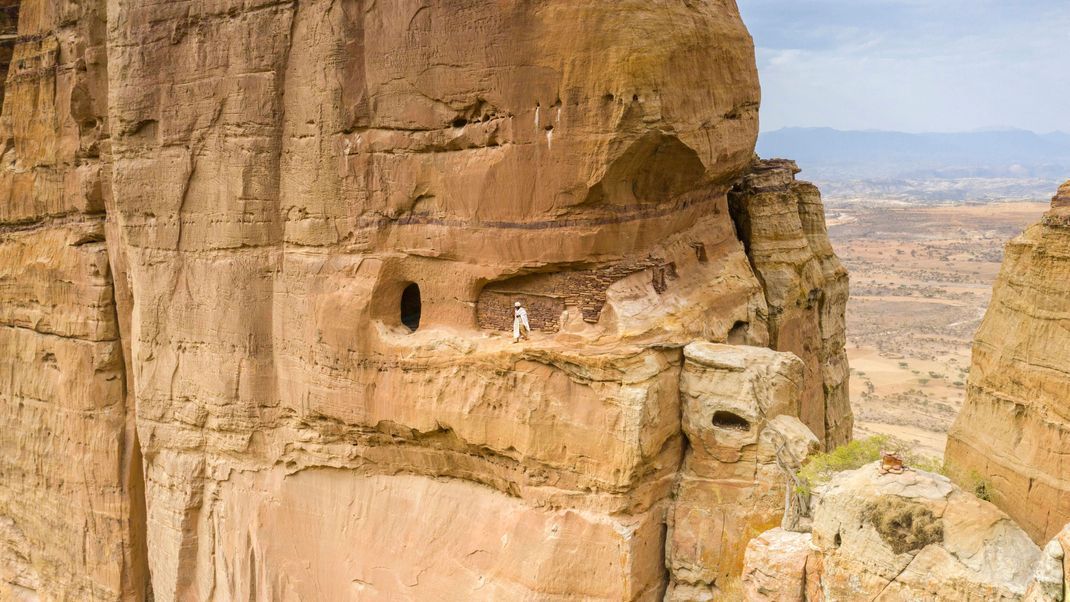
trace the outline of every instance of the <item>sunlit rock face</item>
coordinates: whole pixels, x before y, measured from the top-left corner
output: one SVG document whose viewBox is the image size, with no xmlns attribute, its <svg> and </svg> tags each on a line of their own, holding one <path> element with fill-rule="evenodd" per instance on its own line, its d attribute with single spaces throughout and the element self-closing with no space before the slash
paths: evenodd
<svg viewBox="0 0 1070 602">
<path fill-rule="evenodd" d="M 1052 538 L 1070 519 L 1070 466 L 1063 460 L 1070 447 L 1070 267 L 1070 181 L 1054 197 L 1051 211 L 1038 223 L 1007 245 L 1004 262 L 986 315 L 975 338 L 966 401 L 949 435 L 946 458 L 964 480 L 983 479 L 995 503 L 1014 517 L 1038 544 Z"/>
<path fill-rule="evenodd" d="M 756 347 L 692 343 L 685 348 L 680 383 L 682 406 L 682 428 L 688 443 L 668 514 L 666 563 L 671 575 L 665 601 L 713 600 L 732 596 L 732 586 L 737 584 L 749 538 L 780 522 L 784 512 L 786 470 L 797 471 L 808 456 L 819 448 L 818 438 L 797 419 L 804 380 L 804 364 L 794 355 Z"/>
<path fill-rule="evenodd" d="M 774 528 L 751 540 L 746 553 L 742 598 L 749 602 L 781 602 L 871 600 L 925 600 L 1046 601 L 1055 599 L 1025 597 L 1029 590 L 1038 590 L 1037 581 L 1049 585 L 1056 579 L 1062 584 L 1062 568 L 1055 569 L 1023 530 L 995 506 L 959 489 L 946 476 L 910 469 L 899 474 L 881 472 L 876 463 L 838 474 L 815 491 L 812 533 L 796 533 Z"/>
<path fill-rule="evenodd" d="M 847 272 L 835 254 L 828 238 L 820 192 L 814 184 L 795 180 L 799 169 L 791 160 L 758 161 L 730 193 L 730 209 L 767 301 L 769 344 L 775 349 L 794 353 L 806 363 L 798 415 L 829 449 L 850 441 L 853 429 L 853 416 L 850 408 L 845 315 L 849 285 Z"/>
<path fill-rule="evenodd" d="M 681 424 L 684 346 L 693 340 L 761 346 L 814 333 L 811 343 L 762 351 L 790 370 L 795 396 L 763 412 L 761 424 L 829 405 L 814 392 L 838 387 L 828 374 L 839 336 L 818 319 L 787 332 L 772 319 L 768 291 L 730 213 L 727 192 L 752 167 L 759 93 L 751 40 L 731 0 L 587 2 L 393 1 L 332 0 L 271 3 L 42 0 L 23 4 L 4 104 L 0 258 L 0 344 L 7 350 L 1 394 L 0 593 L 47 599 L 399 599 L 660 599 L 669 585 L 665 529 L 690 436 Z M 813 201 L 795 213 L 818 270 L 825 270 L 827 241 Z M 537 329 L 528 342 L 511 343 L 514 300 L 523 300 Z M 810 414 L 822 440 L 835 441 L 845 418 Z M 729 521 L 725 555 L 742 556 L 743 523 Z M 782 496 L 780 475 L 748 481 L 771 501 Z M 825 299 L 846 296 L 845 285 L 804 277 Z M 732 441 L 753 465 L 759 441 Z M 812 265 L 800 248 L 789 261 Z M 791 436 L 810 441 L 795 419 Z"/>
<path fill-rule="evenodd" d="M 109 190 L 106 18 L 104 2 L 4 2 L 0 2 L 0 69 L 6 73 L 0 129 L 0 363 L 0 600 L 83 600 L 136 599 L 144 596 L 147 578 L 141 459 L 135 433 L 116 282 L 112 276 L 108 237 L 117 231 L 104 212 Z"/>
</svg>

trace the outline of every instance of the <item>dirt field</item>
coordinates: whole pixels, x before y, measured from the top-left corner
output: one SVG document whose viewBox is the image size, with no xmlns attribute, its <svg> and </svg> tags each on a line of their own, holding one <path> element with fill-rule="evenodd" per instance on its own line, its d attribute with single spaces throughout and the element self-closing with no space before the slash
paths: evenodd
<svg viewBox="0 0 1070 602">
<path fill-rule="evenodd" d="M 1041 216 L 1049 204 L 1029 202 L 976 205 L 934 206 L 859 202 L 828 205 L 831 242 L 851 273 L 851 299 L 847 311 L 848 353 L 852 369 L 851 394 L 856 420 L 856 438 L 882 432 L 917 444 L 921 452 L 942 456 L 947 431 L 962 404 L 970 355 L 970 342 L 990 298 L 991 286 L 998 272 L 1004 244 Z"/>
</svg>

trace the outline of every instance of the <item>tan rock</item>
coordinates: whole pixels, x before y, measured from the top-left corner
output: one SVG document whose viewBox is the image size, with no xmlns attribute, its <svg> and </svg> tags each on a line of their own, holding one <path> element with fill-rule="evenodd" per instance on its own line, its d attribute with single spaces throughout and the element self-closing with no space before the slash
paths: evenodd
<svg viewBox="0 0 1070 602">
<path fill-rule="evenodd" d="M 776 528 L 761 534 L 750 541 L 746 551 L 743 576 L 744 599 L 748 602 L 791 602 L 820 599 L 821 592 L 820 573 L 820 556 L 816 554 L 812 544 L 812 536 L 808 533 L 798 533 Z"/>
<path fill-rule="evenodd" d="M 820 448 L 816 437 L 796 418 L 803 365 L 796 356 L 763 348 L 694 343 L 685 347 L 681 383 L 683 403 L 683 429 L 689 443 L 668 519 L 666 562 L 671 574 L 666 600 L 711 600 L 726 594 L 726 588 L 739 579 L 749 538 L 780 522 L 784 509 L 787 477 L 776 461 L 797 470 L 806 456 Z"/>
<path fill-rule="evenodd" d="M 764 300 L 728 214 L 725 191 L 749 162 L 756 131 L 758 91 L 751 44 L 735 9 L 716 2 L 580 3 L 558 0 L 519 5 L 485 2 L 305 2 L 252 8 L 238 1 L 184 6 L 130 0 L 110 12 L 115 202 L 135 305 L 138 416 L 146 460 L 150 559 L 156 600 L 181 598 L 206 587 L 208 576 L 238 563 L 240 548 L 203 552 L 220 469 L 262 472 L 281 462 L 306 471 L 322 465 L 344 467 L 330 478 L 349 481 L 348 471 L 471 480 L 510 495 L 485 498 L 516 518 L 547 503 L 598 518 L 648 516 L 664 504 L 680 452 L 678 393 L 679 351 L 627 350 L 627 341 L 680 345 L 697 337 L 725 340 L 736 321 L 757 322 Z M 525 297 L 551 333 L 516 348 L 480 322 L 478 311 L 503 293 Z M 371 496 L 369 516 L 384 516 L 384 529 L 401 531 L 423 516 L 446 525 L 456 517 L 415 503 L 398 506 Z M 463 593 L 469 582 L 452 568 L 465 560 L 446 547 L 420 580 Z M 388 546 L 376 555 L 388 570 L 366 578 L 369 588 L 398 593 L 388 574 L 409 569 L 405 554 Z M 662 569 L 645 564 L 644 572 L 591 597 L 646 596 Z M 408 283 L 418 283 L 422 304 L 419 330 L 413 334 L 400 323 L 399 300 Z M 575 554 L 618 567 L 624 555 L 601 540 L 579 540 Z M 563 576 L 532 581 L 533 597 L 589 590 Z M 318 576 L 325 589 L 353 578 L 346 565 Z M 629 545 L 661 548 L 660 531 L 646 528 Z M 489 589 L 507 588 L 514 575 L 487 575 Z M 551 573 L 565 568 L 542 555 L 534 570 Z M 282 558 L 258 569 L 277 575 Z"/>
<path fill-rule="evenodd" d="M 1024 595 L 1041 552 L 1012 520 L 994 506 L 960 490 L 945 477 L 911 469 L 901 474 L 880 474 L 875 463 L 854 471 L 840 473 L 820 493 L 814 509 L 813 542 L 821 555 L 823 599 L 828 601 L 867 599 L 912 600 L 1018 600 Z"/>
<path fill-rule="evenodd" d="M 1064 568 L 1065 557 L 1066 553 L 1058 537 L 1055 537 L 1043 550 L 1040 558 L 1034 568 L 1033 577 L 1023 599 L 1026 602 L 1062 602 L 1065 597 L 1066 582 Z"/>
<path fill-rule="evenodd" d="M 1058 190 L 1052 201 L 1052 209 L 1057 211 L 1060 210 L 1070 208 L 1070 181 L 1066 181 Z"/>
<path fill-rule="evenodd" d="M 820 193 L 812 184 L 794 180 L 799 168 L 791 160 L 758 161 L 730 194 L 731 211 L 748 254 L 762 283 L 768 307 L 769 342 L 774 349 L 795 353 L 806 365 L 805 385 L 802 393 L 800 417 L 829 450 L 850 440 L 853 426 L 848 390 L 849 373 L 846 355 L 845 312 L 848 295 L 848 275 L 835 255 L 827 235 Z"/>
<path fill-rule="evenodd" d="M 0 23 L 10 35 L 8 18 L 18 15 L 18 38 L 0 41 L 0 69 L 6 76 L 0 125 L 0 320 L 0 600 L 94 600 L 141 599 L 147 585 L 141 459 L 134 429 L 108 250 L 103 200 L 107 177 L 107 71 L 104 2 L 0 2 Z"/>
<path fill-rule="evenodd" d="M 966 401 L 949 434 L 946 456 L 955 473 L 965 481 L 983 479 L 993 502 L 1012 516 L 1038 542 L 1048 541 L 1070 520 L 1070 469 L 1062 460 L 1070 444 L 1070 373 L 1064 368 L 1070 365 L 1070 231 L 1063 222 L 1065 185 L 1044 220 L 1008 244 L 1002 269 L 994 287 L 992 301 L 975 339 Z"/>
<path fill-rule="evenodd" d="M 793 355 L 757 348 L 683 346 L 693 341 L 739 342 L 768 346 L 772 335 L 819 366 L 830 400 L 844 381 L 834 379 L 837 301 L 822 309 L 820 345 L 795 345 L 816 323 L 770 329 L 769 293 L 736 232 L 726 193 L 749 168 L 757 133 L 758 87 L 752 44 L 734 2 L 645 0 L 598 3 L 550 0 L 534 2 L 313 0 L 291 3 L 40 0 L 23 4 L 0 123 L 0 285 L 0 330 L 0 599 L 112 600 L 289 599 L 521 599 L 656 600 L 670 584 L 665 558 L 673 558 L 674 591 L 712 592 L 714 581 L 736 578 L 747 539 L 779 521 L 785 491 L 778 462 L 797 463 L 819 443 L 797 418 L 804 398 L 808 420 L 837 432 L 849 417 L 816 417 L 818 382 Z M 797 213 L 812 256 L 791 255 L 824 300 L 845 296 L 813 199 L 806 196 Z M 526 300 L 540 329 L 528 343 L 511 345 L 501 315 L 517 297 Z M 719 410 L 753 422 L 746 435 L 712 422 Z M 411 323 L 413 286 L 418 286 L 418 326 Z"/>
</svg>

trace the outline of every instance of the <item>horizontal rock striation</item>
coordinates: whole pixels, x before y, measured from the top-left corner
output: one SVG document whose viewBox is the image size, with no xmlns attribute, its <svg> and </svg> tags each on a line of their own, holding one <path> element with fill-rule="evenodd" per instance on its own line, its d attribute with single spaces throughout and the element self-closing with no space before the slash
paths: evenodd
<svg viewBox="0 0 1070 602">
<path fill-rule="evenodd" d="M 754 347 L 692 343 L 685 348 L 680 384 L 682 403 L 682 428 L 689 444 L 674 490 L 668 521 L 666 564 L 671 572 L 666 601 L 709 600 L 731 595 L 741 573 L 744 552 L 750 537 L 780 522 L 784 512 L 785 486 L 789 471 L 797 471 L 808 456 L 820 447 L 818 440 L 798 419 L 804 367 L 795 355 Z"/>
<path fill-rule="evenodd" d="M 0 600 L 94 600 L 141 599 L 146 592 L 147 574 L 141 456 L 135 433 L 119 307 L 107 239 L 115 230 L 105 213 L 109 189 L 107 63 L 104 2 L 1 2 L 0 7 L 0 71 L 6 73 L 0 129 L 3 150 L 0 165 Z"/>
<path fill-rule="evenodd" d="M 1043 220 L 1007 245 L 1004 262 L 994 288 L 992 301 L 976 336 L 965 404 L 949 435 L 946 459 L 964 481 L 982 479 L 994 502 L 1014 518 L 1038 543 L 1048 540 L 1070 520 L 1070 467 L 1062 460 L 1070 446 L 1070 314 L 1070 226 L 1067 222 L 1069 183 L 1063 186 Z"/>
<path fill-rule="evenodd" d="M 575 2 L 305 0 L 262 3 L 238 1 L 46 0 L 23 4 L 1 121 L 5 143 L 0 175 L 0 384 L 0 597 L 97 600 L 420 599 L 657 600 L 674 582 L 709 593 L 737 567 L 752 526 L 777 521 L 784 485 L 770 437 L 779 433 L 801 454 L 817 444 L 798 416 L 831 444 L 850 430 L 837 397 L 846 377 L 837 373 L 846 282 L 827 245 L 817 196 L 790 183 L 790 259 L 804 294 L 770 289 L 776 257 L 755 255 L 764 221 L 754 187 L 741 188 L 735 202 L 755 204 L 747 219 L 733 219 L 727 193 L 752 167 L 759 95 L 752 43 L 732 0 Z M 501 333 L 512 297 L 529 300 L 541 331 L 519 346 Z M 717 404 L 735 406 L 754 431 L 744 438 L 703 412 Z M 723 540 L 695 555 L 687 542 L 703 540 L 707 511 L 720 517 Z M 716 350 L 740 366 L 683 351 L 692 341 L 754 345 Z"/>
</svg>

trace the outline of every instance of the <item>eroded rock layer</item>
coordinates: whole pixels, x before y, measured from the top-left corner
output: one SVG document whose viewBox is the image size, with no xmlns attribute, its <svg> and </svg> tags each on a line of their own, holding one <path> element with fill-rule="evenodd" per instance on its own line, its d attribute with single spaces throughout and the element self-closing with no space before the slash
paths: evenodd
<svg viewBox="0 0 1070 602">
<path fill-rule="evenodd" d="M 784 510 L 786 471 L 797 471 L 809 454 L 820 448 L 817 438 L 798 419 L 801 390 L 804 385 L 804 365 L 795 355 L 761 348 L 693 343 L 684 349 L 685 360 L 680 379 L 683 430 L 689 445 L 675 488 L 668 518 L 666 561 L 671 578 L 665 601 L 712 600 L 732 595 L 728 591 L 738 583 L 747 542 L 754 535 L 781 521 Z"/>
<path fill-rule="evenodd" d="M 3 153 L 0 159 L 0 600 L 107 600 L 142 597 L 146 587 L 141 459 L 136 441 L 112 275 L 106 238 L 112 226 L 106 222 L 108 101 L 104 3 L 63 2 L 0 3 L 3 19 L 18 17 L 18 33 L 4 29 L 0 49 L 11 53 L 0 126 Z"/>
<path fill-rule="evenodd" d="M 671 582 L 709 593 L 737 565 L 753 526 L 775 521 L 784 485 L 773 434 L 806 452 L 816 443 L 797 416 L 837 442 L 850 418 L 814 408 L 838 408 L 836 366 L 846 282 L 828 249 L 816 196 L 792 196 L 791 258 L 802 294 L 767 290 L 772 256 L 748 256 L 726 193 L 751 168 L 759 97 L 752 43 L 731 0 L 584 2 L 306 0 L 298 2 L 99 0 L 42 0 L 21 5 L 18 42 L 4 102 L 0 266 L 4 357 L 0 515 L 0 585 L 14 596 L 49 599 L 532 599 L 651 600 L 661 598 Z M 725 354 L 752 358 L 754 367 L 687 358 L 683 347 L 694 340 L 758 346 Z M 705 530 L 703 503 L 719 516 L 724 540 L 692 556 L 682 524 Z M 514 298 L 527 302 L 540 333 L 518 345 L 505 335 Z M 774 325 L 769 303 L 796 304 L 816 291 L 818 300 Z M 734 407 L 747 428 L 701 414 L 718 404 Z M 754 210 L 746 228 L 759 233 L 764 219 Z M 668 545 L 664 531 L 671 512 L 677 525 Z M 718 487 L 751 507 L 734 508 Z"/>
<path fill-rule="evenodd" d="M 806 363 L 805 380 L 801 397 L 800 418 L 829 449 L 850 441 L 853 429 L 853 417 L 850 408 L 845 316 L 848 293 L 848 274 L 833 251 L 828 237 L 820 191 L 812 184 L 794 179 L 799 170 L 794 162 L 782 160 L 758 161 L 730 193 L 730 208 L 756 274 L 761 282 L 768 305 L 769 344 L 775 349 L 794 353 Z"/>
<path fill-rule="evenodd" d="M 1004 262 L 994 288 L 991 304 L 976 336 L 965 404 L 949 435 L 946 457 L 949 463 L 964 480 L 983 481 L 994 502 L 1015 518 L 1037 543 L 1055 535 L 1070 519 L 1070 466 L 1064 459 L 1070 447 L 1070 207 L 1070 182 L 1054 198 L 1052 210 L 1038 223 L 1007 245 Z"/>
</svg>

